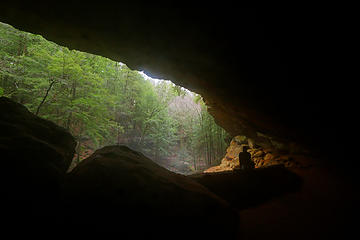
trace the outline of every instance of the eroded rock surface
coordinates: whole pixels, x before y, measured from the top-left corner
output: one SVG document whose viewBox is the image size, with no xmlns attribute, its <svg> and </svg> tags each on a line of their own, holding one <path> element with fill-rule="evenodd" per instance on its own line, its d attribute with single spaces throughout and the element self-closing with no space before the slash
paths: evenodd
<svg viewBox="0 0 360 240">
<path fill-rule="evenodd" d="M 31 225 L 32 220 L 34 223 L 43 224 L 39 219 L 50 214 L 55 215 L 59 214 L 58 210 L 59 204 L 61 186 L 64 180 L 66 171 L 70 164 L 75 150 L 76 142 L 69 132 L 53 123 L 38 117 L 31 113 L 22 105 L 12 101 L 4 97 L 0 97 L 0 147 L 2 170 L 1 178 L 2 194 L 2 200 L 5 200 L 3 213 L 9 221 L 8 222 L 14 221 L 14 226 L 23 222 Z"/>
<path fill-rule="evenodd" d="M 96 151 L 93 155 L 83 161 L 69 173 L 65 186 L 66 200 L 66 208 L 68 215 L 65 219 L 70 219 L 72 228 L 77 227 L 80 233 L 90 231 L 105 234 L 119 234 L 137 239 L 143 237 L 174 238 L 190 236 L 195 237 L 211 237 L 216 236 L 230 239 L 236 236 L 238 228 L 237 215 L 233 212 L 228 203 L 223 200 L 198 183 L 184 176 L 169 171 L 159 166 L 143 155 L 124 146 L 109 146 Z"/>
<path fill-rule="evenodd" d="M 13 164 L 20 166 L 24 163 L 22 158 L 26 157 L 31 164 L 49 164 L 53 165 L 54 170 L 58 172 L 60 175 L 64 175 L 72 160 L 76 143 L 74 139 L 68 131 L 52 122 L 36 116 L 29 111 L 22 105 L 4 97 L 0 97 L 0 105 L 1 113 L 0 117 L 1 137 L 1 141 L 2 153 L 10 154 L 8 157 L 12 159 L 17 159 L 17 161 L 12 160 Z M 35 169 L 37 167 L 31 166 Z"/>
<path fill-rule="evenodd" d="M 256 146 L 247 138 L 243 136 L 235 136 L 232 140 L 220 165 L 209 168 L 203 172 L 207 173 L 229 171 L 239 168 L 239 154 L 242 150 L 244 146 L 250 146 L 250 149 L 248 151 L 251 155 L 251 160 L 255 163 L 255 168 L 259 168 L 268 167 L 276 165 L 282 165 L 288 168 L 298 168 L 307 167 L 319 164 L 319 160 L 303 152 L 288 151 L 292 149 L 288 149 L 284 150 L 283 148 L 280 149 L 273 145 L 269 145 L 269 148 L 263 148 Z"/>
</svg>

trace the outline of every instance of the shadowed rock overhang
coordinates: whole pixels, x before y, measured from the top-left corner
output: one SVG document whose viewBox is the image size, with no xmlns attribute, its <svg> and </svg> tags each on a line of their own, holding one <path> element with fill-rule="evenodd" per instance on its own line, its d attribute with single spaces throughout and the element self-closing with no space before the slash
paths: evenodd
<svg viewBox="0 0 360 240">
<path fill-rule="evenodd" d="M 326 64 L 317 58 L 325 52 L 326 42 L 320 43 L 328 34 L 328 24 L 319 27 L 320 20 L 326 18 L 310 11 L 302 12 L 256 9 L 242 9 L 229 7 L 181 6 L 171 8 L 160 6 L 136 6 L 125 3 L 112 4 L 89 2 L 85 4 L 62 1 L 61 4 L 47 3 L 38 4 L 34 2 L 24 3 L 3 3 L 0 9 L 0 20 L 22 30 L 40 34 L 49 40 L 68 47 L 104 56 L 127 64 L 131 69 L 142 70 L 154 77 L 168 79 L 202 95 L 217 123 L 223 127 L 233 136 L 241 134 L 257 140 L 263 134 L 281 142 L 295 142 L 317 153 L 325 153 L 334 136 L 337 137 L 339 114 L 333 114 L 333 109 L 340 109 L 341 99 L 334 99 L 334 93 L 339 93 L 340 89 L 334 83 L 318 75 L 317 70 Z"/>
</svg>

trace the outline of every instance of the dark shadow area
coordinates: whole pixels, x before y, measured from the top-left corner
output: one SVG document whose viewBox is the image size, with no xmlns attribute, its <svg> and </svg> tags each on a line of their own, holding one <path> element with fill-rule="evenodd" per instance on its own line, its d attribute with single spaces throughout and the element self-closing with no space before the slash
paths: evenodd
<svg viewBox="0 0 360 240">
<path fill-rule="evenodd" d="M 356 220 L 359 213 L 358 203 L 359 199 L 357 183 L 344 178 L 336 169 L 327 166 L 323 167 L 297 168 L 289 169 L 302 178 L 302 185 L 300 191 L 278 197 L 270 201 L 264 203 L 254 208 L 245 209 L 240 212 L 241 230 L 241 239 L 338 239 L 350 239 L 356 234 L 357 224 Z M 347 175 L 351 175 L 350 170 Z"/>
<path fill-rule="evenodd" d="M 230 172 L 226 172 L 202 174 L 199 174 L 188 176 L 192 179 L 207 187 L 211 191 L 226 200 L 236 208 L 240 210 L 257 206 L 272 199 L 289 193 L 298 191 L 302 185 L 302 178 L 282 166 L 274 166 L 274 167 L 254 169 L 241 170 Z"/>
</svg>

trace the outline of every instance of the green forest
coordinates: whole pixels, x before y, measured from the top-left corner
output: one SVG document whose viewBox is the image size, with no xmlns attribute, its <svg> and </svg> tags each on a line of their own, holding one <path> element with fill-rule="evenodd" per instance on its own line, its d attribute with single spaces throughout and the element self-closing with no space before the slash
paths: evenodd
<svg viewBox="0 0 360 240">
<path fill-rule="evenodd" d="M 113 61 L 103 57 L 66 48 L 46 40 L 42 36 L 20 31 L 7 24 L 0 23 L 0 96 L 5 96 L 24 105 L 33 113 L 41 117 L 52 121 L 70 131 L 78 143 L 72 167 L 88 156 L 97 149 L 106 145 L 126 145 L 135 150 L 141 152 L 159 164 L 173 171 L 185 174 L 200 170 L 219 163 L 225 152 L 229 139 L 228 135 L 221 127 L 217 126 L 207 109 L 200 95 L 191 92 L 168 81 L 156 81 L 128 68 L 125 64 Z"/>
</svg>

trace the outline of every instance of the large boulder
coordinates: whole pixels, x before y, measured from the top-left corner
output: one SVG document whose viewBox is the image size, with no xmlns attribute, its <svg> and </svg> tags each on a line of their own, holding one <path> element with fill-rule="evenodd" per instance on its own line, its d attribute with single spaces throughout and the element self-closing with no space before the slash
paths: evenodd
<svg viewBox="0 0 360 240">
<path fill-rule="evenodd" d="M 42 163 L 47 165 L 54 164 L 51 168 L 58 172 L 60 175 L 64 175 L 72 160 L 75 150 L 76 143 L 73 137 L 68 131 L 52 122 L 38 117 L 30 112 L 22 105 L 4 97 L 0 97 L 0 106 L 1 114 L 0 118 L 1 138 L 1 144 L 2 150 L 10 149 L 4 153 L 11 154 L 11 157 L 16 158 L 23 164 L 26 160 L 33 168 L 37 168 L 33 165 Z M 42 145 L 45 148 L 40 151 L 36 151 L 36 149 L 41 148 Z M 25 155 L 27 160 L 18 158 Z M 12 163 L 20 165 L 20 162 L 16 163 L 13 159 Z M 35 160 L 31 162 L 30 158 Z M 29 144 L 35 144 L 32 146 Z"/>
<path fill-rule="evenodd" d="M 24 106 L 4 97 L 0 97 L 0 148 L 3 180 L 1 184 L 2 190 L 2 200 L 5 200 L 5 210 L 3 213 L 15 221 L 12 225 L 19 224 L 20 220 L 36 222 L 35 218 L 39 219 L 39 216 L 49 215 L 56 215 L 61 186 L 68 168 L 70 164 L 75 150 L 76 142 L 69 132 L 53 123 L 36 116 L 27 110 Z"/>
<path fill-rule="evenodd" d="M 98 233 L 102 236 L 109 234 L 118 234 L 124 238 L 129 237 L 133 239 L 143 239 L 143 237 L 169 238 L 192 237 L 210 237 L 215 236 L 231 239 L 236 237 L 238 224 L 237 219 L 237 214 L 231 209 L 227 203 L 198 183 L 182 175 L 171 172 L 153 162 L 143 155 L 124 146 L 108 146 L 96 151 L 93 155 L 83 161 L 69 173 L 65 187 L 65 198 L 67 214 L 65 220 L 71 222 L 72 229 L 81 236 L 90 232 L 94 234 Z"/>
</svg>

